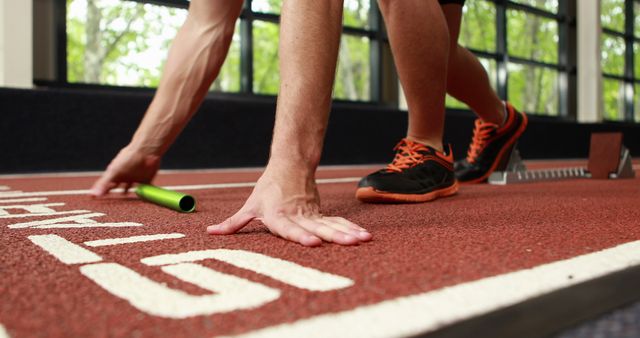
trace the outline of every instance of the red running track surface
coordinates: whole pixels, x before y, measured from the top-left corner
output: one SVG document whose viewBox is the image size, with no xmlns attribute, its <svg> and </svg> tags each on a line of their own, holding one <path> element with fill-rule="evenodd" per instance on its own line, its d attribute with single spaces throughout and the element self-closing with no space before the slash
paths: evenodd
<svg viewBox="0 0 640 338">
<path fill-rule="evenodd" d="M 609 181 L 579 179 L 563 181 L 503 186 L 480 185 L 462 186 L 457 196 L 423 204 L 401 205 L 367 205 L 354 200 L 355 182 L 319 184 L 324 214 L 343 216 L 369 229 L 375 237 L 372 242 L 353 247 L 325 244 L 317 248 L 306 248 L 273 236 L 256 221 L 236 235 L 212 236 L 205 234 L 205 226 L 221 221 L 236 211 L 251 191 L 250 187 L 188 190 L 198 201 L 197 213 L 181 214 L 139 200 L 133 195 L 124 196 L 116 194 L 104 199 L 93 199 L 80 194 L 54 195 L 52 191 L 88 189 L 96 176 L 56 176 L 0 177 L 0 212 L 0 338 L 5 330 L 10 337 L 203 337 L 240 334 L 333 313 L 339 313 L 405 296 L 410 296 L 559 261 L 640 240 L 640 179 Z M 99 285 L 81 273 L 83 267 L 113 262 L 165 287 L 195 296 L 210 295 L 210 291 L 175 277 L 141 260 L 147 257 L 213 249 L 227 249 L 262 254 L 351 280 L 353 284 L 326 291 L 312 291 L 272 277 L 214 259 L 196 261 L 197 265 L 279 291 L 277 298 L 257 306 L 178 318 L 150 313 Z M 44 203 L 65 203 L 42 207 L 59 212 L 79 210 L 106 215 L 91 218 L 100 223 L 134 222 L 142 226 L 114 227 L 94 227 L 78 223 L 72 228 L 36 228 L 34 224 L 19 226 L 15 224 L 79 215 L 25 215 L 36 211 L 5 207 L 9 205 L 31 205 Z M 207 184 L 256 181 L 259 171 L 163 172 L 154 183 L 162 186 Z M 37 245 L 28 236 L 54 235 L 100 256 L 100 262 L 64 263 Z M 145 242 L 93 247 L 83 243 L 103 239 L 179 232 L 185 237 Z M 320 169 L 319 178 L 359 177 L 370 172 L 371 168 Z M 137 293 L 152 292 L 133 282 L 128 285 Z M 8 203 L 2 201 L 33 198 L 47 199 Z M 532 167 L 550 167 L 555 163 L 537 164 Z"/>
</svg>

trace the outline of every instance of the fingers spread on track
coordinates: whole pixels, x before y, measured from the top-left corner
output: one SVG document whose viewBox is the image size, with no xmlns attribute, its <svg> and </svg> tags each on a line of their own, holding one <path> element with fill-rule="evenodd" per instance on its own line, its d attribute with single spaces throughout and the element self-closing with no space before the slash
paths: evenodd
<svg viewBox="0 0 640 338">
<path fill-rule="evenodd" d="M 331 227 L 352 235 L 357 237 L 361 241 L 368 241 L 372 239 L 372 235 L 365 229 L 341 217 L 322 217 L 317 221 Z"/>
<path fill-rule="evenodd" d="M 245 210 L 241 210 L 221 223 L 214 225 L 208 226 L 206 230 L 210 234 L 221 235 L 225 235 L 234 233 L 246 226 L 249 222 L 255 218 L 254 214 Z"/>
<path fill-rule="evenodd" d="M 325 241 L 345 245 L 351 245 L 358 244 L 359 238 L 348 228 L 340 224 L 329 222 L 327 221 L 323 222 L 321 217 L 315 218 L 308 218 L 304 216 L 297 216 L 292 218 L 292 221 L 304 228 L 306 230 L 321 238 Z"/>
<path fill-rule="evenodd" d="M 306 230 L 300 225 L 285 216 L 281 216 L 268 219 L 263 219 L 262 222 L 275 234 L 285 239 L 299 243 L 305 246 L 317 246 L 322 243 L 322 239 L 310 232 Z"/>
</svg>

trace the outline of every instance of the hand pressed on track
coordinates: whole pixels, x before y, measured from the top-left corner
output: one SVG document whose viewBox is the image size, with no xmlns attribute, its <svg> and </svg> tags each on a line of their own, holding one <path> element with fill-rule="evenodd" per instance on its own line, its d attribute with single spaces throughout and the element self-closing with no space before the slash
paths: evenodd
<svg viewBox="0 0 640 338">
<path fill-rule="evenodd" d="M 155 176 L 160 166 L 160 156 L 145 154 L 128 146 L 121 150 L 108 166 L 104 173 L 93 185 L 89 194 L 97 197 L 107 195 L 112 189 L 116 188 L 122 184 L 126 194 L 134 183 L 150 183 Z"/>
<path fill-rule="evenodd" d="M 252 193 L 243 206 L 238 212 L 221 223 L 209 226 L 206 231 L 210 234 L 221 235 L 236 233 L 254 219 L 260 220 L 272 233 L 285 239 L 307 246 L 318 246 L 324 241 L 344 245 L 356 245 L 370 240 L 372 236 L 367 230 L 341 217 L 331 217 L 323 216 L 319 211 L 320 201 L 316 185 L 313 179 L 293 179 L 289 176 L 273 175 L 267 170 L 257 183 Z"/>
</svg>

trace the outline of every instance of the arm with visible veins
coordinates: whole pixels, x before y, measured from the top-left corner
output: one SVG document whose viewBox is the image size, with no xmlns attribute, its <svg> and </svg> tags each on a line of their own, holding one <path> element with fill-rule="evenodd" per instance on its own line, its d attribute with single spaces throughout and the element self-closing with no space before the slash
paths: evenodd
<svg viewBox="0 0 640 338">
<path fill-rule="evenodd" d="M 320 200 L 315 180 L 315 172 L 319 163 L 330 110 L 332 89 L 335 73 L 341 29 L 343 2 L 339 0 L 284 0 L 282 8 L 280 42 L 280 60 L 281 80 L 271 154 L 267 167 L 247 201 L 237 213 L 221 223 L 207 227 L 210 234 L 229 234 L 237 232 L 254 219 L 261 220 L 271 232 L 286 239 L 308 246 L 320 245 L 323 241 L 346 245 L 354 245 L 371 239 L 371 234 L 359 226 L 341 217 L 328 217 L 320 214 Z"/>
<path fill-rule="evenodd" d="M 149 183 L 158 171 L 161 158 L 189 121 L 200 105 L 213 81 L 217 76 L 226 57 L 233 34 L 234 28 L 242 6 L 242 0 L 193 0 L 190 4 L 188 17 L 178 33 L 172 44 L 158 89 L 130 143 L 117 154 L 101 177 L 95 182 L 91 190 L 91 195 L 102 196 L 122 183 L 127 191 L 134 182 Z"/>
</svg>

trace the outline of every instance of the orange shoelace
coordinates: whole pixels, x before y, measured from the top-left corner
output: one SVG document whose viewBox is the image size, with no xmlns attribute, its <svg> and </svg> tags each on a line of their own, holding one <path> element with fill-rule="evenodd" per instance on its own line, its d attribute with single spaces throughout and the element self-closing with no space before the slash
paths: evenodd
<svg viewBox="0 0 640 338">
<path fill-rule="evenodd" d="M 492 132 L 498 128 L 498 125 L 492 123 L 488 123 L 484 122 L 480 119 L 476 119 L 475 124 L 472 141 L 469 147 L 467 154 L 467 161 L 470 163 L 474 163 L 477 158 L 484 149 L 487 144 L 487 140 L 492 136 Z"/>
<path fill-rule="evenodd" d="M 386 168 L 387 172 L 401 172 L 405 169 L 410 168 L 420 163 L 424 162 L 425 154 L 419 152 L 422 151 L 429 151 L 427 147 L 421 144 L 403 138 L 394 148 L 396 154 L 392 163 L 388 164 Z"/>
</svg>

